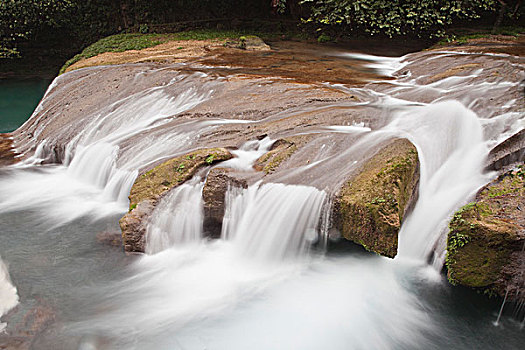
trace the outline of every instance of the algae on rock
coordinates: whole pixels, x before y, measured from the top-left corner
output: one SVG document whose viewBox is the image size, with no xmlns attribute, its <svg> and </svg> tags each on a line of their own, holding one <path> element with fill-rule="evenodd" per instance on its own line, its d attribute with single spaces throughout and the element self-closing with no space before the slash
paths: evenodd
<svg viewBox="0 0 525 350">
<path fill-rule="evenodd" d="M 368 250 L 392 258 L 397 254 L 398 235 L 404 216 L 416 199 L 419 180 L 419 167 L 418 154 L 414 145 L 406 139 L 396 139 L 381 149 L 369 160 L 365 164 L 358 174 L 345 183 L 336 198 L 334 208 L 334 215 L 335 225 L 341 232 L 343 237 L 363 246 Z"/>
<path fill-rule="evenodd" d="M 210 149 L 201 149 L 169 160 L 148 171 L 137 178 L 132 188 L 129 196 L 130 202 L 130 210 L 120 221 L 124 249 L 129 252 L 145 252 L 145 234 L 146 229 L 145 224 L 159 200 L 171 190 L 193 177 L 199 169 L 217 162 L 227 160 L 233 157 L 229 151 L 223 148 L 214 148 Z"/>
<path fill-rule="evenodd" d="M 503 296 L 508 293 L 508 299 L 513 300 L 525 301 L 524 287 L 525 253 L 523 249 L 525 242 L 525 176 L 523 165 L 520 170 L 512 170 L 505 173 L 487 185 L 477 194 L 475 201 L 466 205 L 456 212 L 449 225 L 450 229 L 447 242 L 447 253 L 446 264 L 448 271 L 448 279 L 453 284 L 458 284 L 482 290 L 488 293 Z"/>
</svg>

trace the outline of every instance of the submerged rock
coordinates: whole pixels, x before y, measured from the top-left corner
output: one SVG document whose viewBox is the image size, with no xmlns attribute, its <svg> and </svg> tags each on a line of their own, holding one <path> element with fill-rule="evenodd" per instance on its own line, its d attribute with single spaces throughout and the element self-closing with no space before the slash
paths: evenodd
<svg viewBox="0 0 525 350">
<path fill-rule="evenodd" d="M 418 154 L 414 145 L 406 139 L 396 139 L 382 148 L 369 160 L 365 164 L 359 172 L 345 183 L 336 197 L 334 204 L 334 224 L 340 230 L 343 237 L 363 246 L 368 250 L 393 258 L 397 254 L 398 234 L 404 217 L 408 210 L 415 201 L 419 179 L 419 167 Z"/>
<path fill-rule="evenodd" d="M 223 148 L 212 148 L 199 150 L 171 159 L 146 172 L 137 178 L 130 192 L 130 211 L 119 221 L 122 232 L 122 238 L 125 251 L 130 252 L 145 252 L 145 241 L 146 223 L 152 212 L 159 200 L 171 190 L 193 177 L 200 168 L 213 164 L 217 162 L 227 160 L 232 158 L 231 152 Z"/>
<path fill-rule="evenodd" d="M 456 212 L 449 226 L 450 230 L 448 235 L 446 264 L 448 271 L 448 279 L 453 284 L 458 284 L 482 290 L 490 294 L 505 296 L 510 300 L 525 302 L 525 249 L 525 169 L 523 165 L 517 170 L 511 170 L 500 176 L 482 189 L 477 195 L 474 201 L 466 205 Z"/>
<path fill-rule="evenodd" d="M 229 187 L 248 188 L 247 181 L 235 178 L 229 174 L 231 170 L 223 168 L 213 168 L 207 176 L 206 182 L 203 188 L 202 194 L 204 205 L 204 222 L 203 224 L 204 234 L 211 237 L 216 238 L 220 237 L 225 210 L 225 197 Z"/>
<path fill-rule="evenodd" d="M 30 309 L 23 309 L 18 307 L 12 310 L 7 316 L 9 318 L 8 323 L 8 327 L 6 331 L 0 333 L 0 349 L 19 350 L 24 350 L 37 348 L 38 336 L 48 329 L 56 321 L 56 310 L 45 301 L 36 296 L 35 301 L 25 301 L 34 304 Z"/>
</svg>

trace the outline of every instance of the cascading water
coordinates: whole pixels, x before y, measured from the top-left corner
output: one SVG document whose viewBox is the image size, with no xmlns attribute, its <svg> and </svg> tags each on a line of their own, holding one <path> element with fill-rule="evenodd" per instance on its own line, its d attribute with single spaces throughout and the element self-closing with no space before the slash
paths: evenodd
<svg viewBox="0 0 525 350">
<path fill-rule="evenodd" d="M 413 211 L 404 222 L 400 233 L 399 258 L 408 258 L 425 261 L 436 249 L 436 266 L 439 271 L 443 265 L 445 246 L 439 244 L 439 238 L 443 236 L 452 212 L 456 209 L 490 178 L 490 174 L 483 174 L 483 168 L 488 149 L 478 117 L 458 102 L 448 101 L 413 108 L 399 113 L 393 122 L 385 128 L 403 132 L 417 146 L 420 162 L 420 174 L 419 197 Z"/>
<path fill-rule="evenodd" d="M 200 181 L 200 178 L 196 178 L 190 182 L 181 185 L 175 189 L 163 199 L 155 209 L 146 230 L 146 253 L 151 254 L 157 253 L 174 246 L 186 243 L 197 242 L 202 238 L 203 224 L 203 214 L 202 191 L 204 183 Z"/>
<path fill-rule="evenodd" d="M 478 95 L 488 86 L 472 88 L 473 95 L 465 93 L 476 74 L 420 85 L 407 74 L 405 81 L 374 82 L 365 88 L 340 90 L 359 97 L 359 101 L 334 102 L 329 108 L 373 108 L 381 116 L 367 120 L 326 120 L 311 116 L 294 125 L 286 107 L 277 117 L 262 113 L 264 120 L 252 120 L 240 113 L 227 120 L 214 116 L 210 107 L 188 117 L 181 114 L 212 97 L 213 85 L 197 90 L 194 78 L 181 78 L 131 94 L 93 112 L 84 123 L 70 126 L 77 131 L 64 151 L 63 165 L 34 167 L 53 153 L 56 139 L 50 138 L 40 144 L 34 156 L 23 165 L 0 173 L 0 220 L 18 226 L 15 210 L 45 213 L 37 222 L 68 223 L 61 228 L 41 234 L 30 219 L 28 223 L 40 247 L 24 246 L 28 256 L 6 255 L 6 261 L 48 268 L 47 298 L 55 298 L 58 306 L 65 297 L 65 331 L 60 324 L 43 339 L 58 338 L 42 347 L 50 350 L 69 342 L 71 348 L 132 349 L 154 348 L 161 349 L 411 349 L 451 347 L 450 338 L 454 336 L 458 348 L 492 347 L 501 338 L 463 341 L 472 326 L 479 330 L 485 324 L 479 315 L 492 312 L 489 306 L 478 313 L 455 311 L 462 299 L 448 301 L 452 293 L 440 285 L 427 286 L 412 264 L 403 262 L 415 260 L 419 268 L 433 251 L 438 266 L 444 250 L 439 241 L 451 213 L 491 177 L 481 171 L 488 148 L 521 126 L 524 118 L 516 113 L 496 115 L 494 111 L 482 115 L 478 110 L 483 104 Z M 238 145 L 231 134 L 253 139 L 252 128 L 256 136 L 271 132 L 275 124 L 287 131 L 277 137 L 309 137 L 323 133 L 324 139 L 287 174 L 269 175 L 259 183 L 251 165 L 274 144 L 268 137 L 248 142 L 231 152 L 236 157 L 219 165 L 243 173 L 251 184 L 247 189 L 232 187 L 227 192 L 222 238 L 213 241 L 202 237 L 202 183 L 199 178 L 180 186 L 162 199 L 147 225 L 146 255 L 127 257 L 123 268 L 109 264 L 95 283 L 85 282 L 91 272 L 80 268 L 105 265 L 104 257 L 119 254 L 96 245 L 93 233 L 81 216 L 88 214 L 99 218 L 127 211 L 127 194 L 138 172 L 160 161 L 204 145 L 197 141 L 201 136 L 214 145 Z M 309 245 L 327 238 L 328 187 L 322 181 L 351 170 L 364 157 L 356 153 L 373 151 L 379 143 L 393 136 L 408 137 L 418 148 L 421 164 L 420 197 L 400 233 L 399 258 L 393 261 L 344 246 L 337 248 L 351 250 L 352 254 L 337 251 L 324 254 L 307 254 Z M 388 59 L 358 56 L 393 78 L 398 68 L 410 66 L 406 58 Z M 9 305 L 0 303 L 0 315 L 18 302 L 17 290 L 10 282 L 6 269 L 0 264 L 0 295 L 7 290 Z M 23 302 L 41 283 L 40 276 L 17 288 Z M 27 123 L 36 123 L 35 135 L 45 135 L 48 114 Z M 490 83 L 496 94 L 502 94 L 509 85 Z M 316 172 L 330 157 L 335 168 Z M 6 246 L 14 246 L 18 232 L 14 229 Z M 46 233 L 61 241 L 43 250 L 50 241 Z M 48 91 L 50 97 L 58 95 L 59 84 Z M 98 249 L 100 254 L 88 260 L 87 253 Z M 66 269 L 72 261 L 81 274 Z M 72 279 L 83 288 L 71 291 Z M 83 249 L 75 250 L 80 242 L 88 242 Z M 115 227 L 116 218 L 112 218 L 108 232 Z M 47 113 L 45 101 L 38 112 Z M 103 232 L 103 224 L 92 231 Z M 67 245 L 69 235 L 77 239 Z M 457 319 L 468 319 L 466 327 Z M 164 87 L 178 92 L 165 93 Z M 60 279 L 64 270 L 71 274 Z M 281 179 L 289 184 L 271 182 Z M 510 323 L 502 316 L 501 324 Z M 209 136 L 218 130 L 216 139 Z M 485 329 L 479 333 L 493 334 Z"/>
<path fill-rule="evenodd" d="M 228 218 L 228 224 L 222 232 L 222 236 L 232 241 L 239 251 L 253 258 L 262 258 L 280 261 L 287 255 L 297 255 L 302 253 L 307 246 L 308 241 L 313 242 L 317 241 L 322 207 L 327 194 L 312 187 L 300 186 L 290 186 L 270 183 L 262 185 L 257 184 L 250 187 L 228 203 L 226 212 L 233 216 Z"/>
<path fill-rule="evenodd" d="M 45 207 L 51 207 L 43 215 L 52 216 L 55 224 L 62 224 L 86 215 L 97 217 L 110 215 L 124 210 L 128 202 L 128 195 L 140 168 L 185 149 L 191 148 L 192 142 L 200 132 L 214 127 L 213 123 L 201 128 L 193 122 L 179 124 L 173 132 L 154 137 L 164 126 L 178 114 L 197 105 L 210 97 L 213 92 L 213 88 L 198 90 L 192 86 L 192 80 L 182 75 L 165 86 L 146 89 L 93 112 L 93 116 L 68 143 L 63 161 L 65 166 L 48 167 L 35 172 L 32 166 L 54 156 L 53 149 L 45 139 L 37 148 L 34 155 L 26 160 L 21 166 L 22 170 L 12 172 L 17 174 L 5 177 L 0 185 L 1 195 L 0 212 L 12 211 L 29 206 L 39 210 Z M 179 93 L 173 98 L 162 91 L 177 85 Z M 31 191 L 19 192 L 17 188 L 31 186 Z M 191 79 L 198 79 L 202 76 L 196 73 Z M 42 132 L 42 128 L 38 128 L 37 132 Z"/>
</svg>

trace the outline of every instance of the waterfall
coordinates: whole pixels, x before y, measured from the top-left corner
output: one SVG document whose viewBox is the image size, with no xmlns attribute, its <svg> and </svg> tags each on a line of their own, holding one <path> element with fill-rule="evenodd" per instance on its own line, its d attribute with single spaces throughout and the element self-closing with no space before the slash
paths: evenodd
<svg viewBox="0 0 525 350">
<path fill-rule="evenodd" d="M 202 238 L 203 224 L 203 213 L 202 190 L 205 183 L 200 181 L 199 177 L 190 182 L 181 185 L 170 192 L 167 196 L 163 198 L 155 209 L 149 222 L 146 229 L 146 253 L 153 254 L 164 250 L 179 244 L 197 242 Z"/>
<path fill-rule="evenodd" d="M 195 80 L 201 80 L 202 74 L 196 73 L 188 76 L 181 74 L 164 86 L 148 88 L 121 99 L 109 105 L 103 105 L 94 109 L 83 122 L 73 120 L 69 129 L 64 129 L 62 137 L 71 137 L 63 152 L 63 159 L 57 159 L 56 149 L 52 140 L 45 139 L 36 148 L 35 154 L 19 165 L 17 171 L 8 172 L 0 184 L 0 211 L 10 211 L 30 207 L 40 210 L 46 207 L 44 215 L 53 219 L 53 225 L 64 223 L 85 215 L 99 217 L 125 211 L 128 205 L 128 196 L 140 168 L 191 148 L 200 133 L 215 127 L 214 124 L 191 121 L 178 122 L 170 126 L 178 114 L 190 109 L 209 98 L 214 93 L 209 83 L 205 80 L 202 86 L 195 85 Z M 43 167 L 36 171 L 34 165 L 44 161 L 62 161 L 63 165 Z M 36 112 L 26 124 L 34 123 L 43 117 Z M 36 130 L 41 133 L 44 125 L 39 125 Z M 19 191 L 22 187 L 28 191 Z M 41 105 L 48 103 L 42 100 Z M 57 93 L 55 86 L 53 94 Z M 41 106 L 37 111 L 43 111 Z"/>
<path fill-rule="evenodd" d="M 307 247 L 308 242 L 316 242 L 318 238 L 321 214 L 326 193 L 313 187 L 288 185 L 273 183 L 266 184 L 256 184 L 245 190 L 234 198 L 229 197 L 226 212 L 231 216 L 227 218 L 228 222 L 223 228 L 222 236 L 231 241 L 242 254 L 255 258 L 280 260 L 288 256 L 296 256 L 304 251 Z"/>
<path fill-rule="evenodd" d="M 482 128 L 477 115 L 456 101 L 447 101 L 409 109 L 399 113 L 393 123 L 386 128 L 403 132 L 417 146 L 420 162 L 420 177 L 419 198 L 412 212 L 406 219 L 399 234 L 399 257 L 420 260 L 424 260 L 431 255 L 436 248 L 436 266 L 440 269 L 443 262 L 445 248 L 442 243 L 438 248 L 439 239 L 446 232 L 448 222 L 452 213 L 474 194 L 476 190 L 489 180 L 490 175 L 483 174 L 484 161 L 489 149 L 483 138 Z"/>
<path fill-rule="evenodd" d="M 19 298 L 17 293 L 17 289 L 13 286 L 11 281 L 9 275 L 7 267 L 0 257 L 0 318 L 18 304 Z M 8 324 L 0 322 L 0 335 Z"/>
</svg>

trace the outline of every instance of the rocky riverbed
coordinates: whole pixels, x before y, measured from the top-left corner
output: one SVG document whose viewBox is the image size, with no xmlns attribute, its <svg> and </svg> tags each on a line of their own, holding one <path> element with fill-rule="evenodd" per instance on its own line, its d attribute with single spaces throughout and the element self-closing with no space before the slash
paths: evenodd
<svg viewBox="0 0 525 350">
<path fill-rule="evenodd" d="M 61 164 L 83 179 L 97 182 L 111 201 L 122 203 L 129 194 L 129 210 L 120 221 L 126 252 L 144 252 L 150 218 L 158 203 L 182 184 L 199 175 L 204 181 L 204 229 L 212 238 L 220 235 L 225 204 L 223 199 L 229 187 L 245 188 L 259 184 L 276 183 L 311 186 L 329 194 L 331 209 L 326 231 L 356 243 L 373 252 L 392 258 L 398 254 L 398 234 L 419 198 L 418 188 L 429 184 L 429 172 L 455 172 L 454 168 L 443 168 L 449 158 L 457 157 L 456 149 L 469 149 L 466 120 L 481 120 L 479 127 L 479 164 L 474 170 L 476 177 L 451 211 L 474 198 L 475 204 L 459 210 L 449 228 L 447 266 L 452 282 L 476 288 L 488 288 L 493 292 L 523 303 L 523 221 L 520 214 L 525 206 L 522 181 L 516 166 L 523 164 L 524 93 L 523 88 L 525 60 L 522 50 L 524 38 L 493 37 L 489 40 L 478 39 L 461 46 L 440 47 L 396 58 L 347 53 L 352 48 L 330 47 L 282 41 L 255 51 L 218 42 L 172 42 L 141 51 L 103 54 L 77 63 L 54 81 L 31 119 L 14 133 L 0 137 L 0 166 L 20 162 L 27 165 Z M 439 255 L 443 234 L 428 241 L 432 254 Z M 243 152 L 255 155 L 244 167 L 227 162 L 244 157 Z M 502 177 L 475 193 L 499 174 L 482 171 L 488 161 L 488 169 L 501 171 Z M 473 208 L 489 206 L 491 213 L 477 213 Z"/>
</svg>

